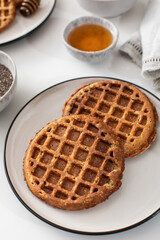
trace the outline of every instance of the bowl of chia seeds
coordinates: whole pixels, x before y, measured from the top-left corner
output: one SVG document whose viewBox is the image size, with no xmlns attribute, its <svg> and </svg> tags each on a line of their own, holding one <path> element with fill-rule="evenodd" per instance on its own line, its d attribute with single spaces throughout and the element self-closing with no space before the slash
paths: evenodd
<svg viewBox="0 0 160 240">
<path fill-rule="evenodd" d="M 16 67 L 14 62 L 9 55 L 2 51 L 0 51 L 0 112 L 10 103 L 12 99 L 15 94 L 17 83 L 17 72 Z"/>
</svg>

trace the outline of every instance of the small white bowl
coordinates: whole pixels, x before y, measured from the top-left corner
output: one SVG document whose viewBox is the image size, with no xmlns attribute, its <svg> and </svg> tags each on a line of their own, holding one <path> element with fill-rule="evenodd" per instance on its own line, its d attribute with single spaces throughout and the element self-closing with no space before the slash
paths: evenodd
<svg viewBox="0 0 160 240">
<path fill-rule="evenodd" d="M 0 64 L 1 64 L 8 68 L 10 71 L 13 77 L 13 81 L 11 85 L 7 91 L 3 96 L 0 96 L 0 112 L 10 103 L 12 99 L 15 94 L 17 83 L 17 72 L 15 64 L 9 55 L 4 52 L 0 51 Z"/>
<path fill-rule="evenodd" d="M 109 55 L 109 54 L 114 48 L 115 47 L 119 36 L 118 31 L 114 24 L 110 21 L 106 19 L 98 17 L 90 16 L 85 16 L 76 19 L 69 23 L 66 27 L 63 34 L 63 40 L 65 45 L 70 53 L 75 57 L 83 61 L 94 63 L 102 61 L 105 57 Z M 111 45 L 106 48 L 102 50 L 96 51 L 83 51 L 73 47 L 69 44 L 67 40 L 69 35 L 72 30 L 79 26 L 83 25 L 86 24 L 94 24 L 99 25 L 106 28 L 107 29 L 111 32 L 113 39 Z"/>
<path fill-rule="evenodd" d="M 122 14 L 126 12 L 133 7 L 137 0 L 77 0 L 81 7 L 90 12 L 99 16 L 108 17 L 108 18 L 113 17 L 115 17 Z"/>
</svg>

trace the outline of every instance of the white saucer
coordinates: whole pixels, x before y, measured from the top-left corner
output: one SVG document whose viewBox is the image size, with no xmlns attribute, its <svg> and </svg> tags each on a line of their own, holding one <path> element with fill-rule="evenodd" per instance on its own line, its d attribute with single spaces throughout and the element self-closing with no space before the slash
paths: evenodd
<svg viewBox="0 0 160 240">
<path fill-rule="evenodd" d="M 16 40 L 25 36 L 30 33 L 38 27 L 49 17 L 53 10 L 55 6 L 56 0 L 41 0 L 41 3 L 39 9 L 32 15 L 28 17 L 25 17 L 21 15 L 18 9 L 17 8 L 16 16 L 14 20 L 10 26 L 2 31 L 0 34 L 0 45 Z"/>
<path fill-rule="evenodd" d="M 26 208 L 36 216 L 51 225 L 68 231 L 87 234 L 104 234 L 122 231 L 138 225 L 153 217 L 159 210 L 160 206 L 160 191 L 158 183 L 160 182 L 160 173 L 159 175 L 160 163 L 159 159 L 160 153 L 160 149 L 159 145 L 160 139 L 160 130 L 158 125 L 157 130 L 157 139 L 152 143 L 151 147 L 142 154 L 132 159 L 126 159 L 126 165 L 121 188 L 116 192 L 106 201 L 88 210 L 76 211 L 68 211 L 52 208 L 34 196 L 29 190 L 24 180 L 23 171 L 23 159 L 29 142 L 41 128 L 51 121 L 61 117 L 62 113 L 63 104 L 74 91 L 84 85 L 99 80 L 103 79 L 99 77 L 89 77 L 70 80 L 56 85 L 49 88 L 40 93 L 28 102 L 17 115 L 10 126 L 6 139 L 5 148 L 5 167 L 7 176 L 11 187 L 18 198 Z M 160 117 L 160 100 L 151 93 L 144 89 L 140 88 L 152 101 L 156 108 Z"/>
</svg>

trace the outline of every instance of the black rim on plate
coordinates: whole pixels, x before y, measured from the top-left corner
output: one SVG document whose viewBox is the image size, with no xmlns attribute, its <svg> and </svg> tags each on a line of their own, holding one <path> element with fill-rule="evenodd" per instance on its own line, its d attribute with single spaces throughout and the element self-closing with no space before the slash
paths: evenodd
<svg viewBox="0 0 160 240">
<path fill-rule="evenodd" d="M 55 0 L 55 1 L 52 8 L 49 13 L 43 21 L 34 28 L 21 36 L 15 38 L 2 43 L 0 43 L 0 46 L 11 43 L 15 41 L 23 38 L 27 36 L 28 35 L 29 35 L 39 28 L 49 17 L 52 13 L 56 5 L 56 1 L 58 0 Z"/>
<path fill-rule="evenodd" d="M 131 229 L 140 225 L 154 217 L 155 215 L 159 213 L 160 208 L 158 209 L 150 215 L 142 220 L 134 224 L 123 228 L 110 231 L 96 232 L 91 232 L 83 231 L 67 228 L 52 222 L 46 219 L 40 215 L 38 214 L 31 208 L 26 204 L 17 192 L 14 187 L 14 185 L 11 180 L 8 171 L 7 166 L 6 155 L 7 141 L 9 137 L 9 134 L 13 125 L 17 118 L 26 106 L 36 98 L 43 93 L 49 90 L 50 89 L 68 82 L 70 82 L 85 79 L 83 80 L 89 79 L 93 79 L 93 80 L 97 79 L 98 81 L 101 80 L 106 80 L 108 79 L 122 81 L 133 85 L 149 93 L 150 94 L 159 101 L 160 101 L 160 99 L 152 93 L 146 89 L 137 85 L 133 83 L 131 83 L 125 80 L 123 80 L 116 78 L 100 76 L 91 76 L 87 77 L 83 77 L 71 79 L 58 83 L 47 88 L 36 95 L 27 102 L 20 110 L 16 115 L 13 120 L 8 130 L 5 141 L 4 154 L 4 166 L 7 179 L 11 188 L 16 196 L 26 209 L 28 209 L 31 213 L 44 222 L 59 229 L 67 231 L 73 233 L 81 234 L 86 235 L 104 235 L 109 234 L 118 233 Z"/>
</svg>

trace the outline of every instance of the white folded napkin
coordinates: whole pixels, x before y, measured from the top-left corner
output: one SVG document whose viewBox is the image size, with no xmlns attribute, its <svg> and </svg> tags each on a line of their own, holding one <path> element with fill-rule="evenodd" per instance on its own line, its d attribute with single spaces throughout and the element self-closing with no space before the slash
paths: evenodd
<svg viewBox="0 0 160 240">
<path fill-rule="evenodd" d="M 145 78 L 153 80 L 153 85 L 156 89 L 160 88 L 160 0 L 150 0 L 148 4 L 146 12 L 144 17 L 140 26 L 139 32 L 135 33 L 129 40 L 120 47 L 120 51 L 127 54 L 127 55 L 131 57 L 134 62 L 142 69 L 141 72 L 142 76 Z"/>
</svg>

